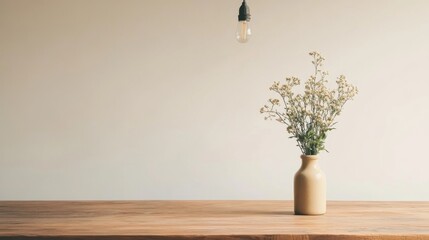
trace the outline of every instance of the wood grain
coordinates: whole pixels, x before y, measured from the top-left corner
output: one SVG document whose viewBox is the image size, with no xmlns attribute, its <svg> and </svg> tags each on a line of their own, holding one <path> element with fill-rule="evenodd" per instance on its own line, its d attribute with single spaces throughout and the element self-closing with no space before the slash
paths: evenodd
<svg viewBox="0 0 429 240">
<path fill-rule="evenodd" d="M 323 240 L 364 239 L 368 240 L 381 239 L 420 239 L 429 240 L 429 202 L 329 202 L 327 215 L 320 216 L 301 216 L 293 215 L 293 201 L 287 201 L 12 201 L 0 201 L 0 239 L 144 239 L 254 239 L 293 240 Z"/>
</svg>

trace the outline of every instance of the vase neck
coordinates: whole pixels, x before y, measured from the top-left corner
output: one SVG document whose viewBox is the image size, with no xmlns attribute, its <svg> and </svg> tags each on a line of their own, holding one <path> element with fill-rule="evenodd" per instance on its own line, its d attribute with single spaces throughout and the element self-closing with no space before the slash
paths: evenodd
<svg viewBox="0 0 429 240">
<path fill-rule="evenodd" d="M 318 168 L 318 156 L 316 155 L 303 155 L 301 156 L 302 162 L 302 168 L 307 168 L 311 167 Z"/>
</svg>

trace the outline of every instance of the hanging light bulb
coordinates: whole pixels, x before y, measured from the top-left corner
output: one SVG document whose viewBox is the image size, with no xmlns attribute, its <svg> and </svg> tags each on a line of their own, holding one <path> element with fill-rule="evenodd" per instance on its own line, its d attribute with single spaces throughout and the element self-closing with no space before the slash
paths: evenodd
<svg viewBox="0 0 429 240">
<path fill-rule="evenodd" d="M 248 40 L 251 34 L 251 30 L 249 25 L 250 17 L 251 19 L 250 10 L 245 0 L 243 0 L 241 7 L 239 8 L 238 23 L 236 35 L 237 41 L 241 43 L 246 43 Z"/>
</svg>

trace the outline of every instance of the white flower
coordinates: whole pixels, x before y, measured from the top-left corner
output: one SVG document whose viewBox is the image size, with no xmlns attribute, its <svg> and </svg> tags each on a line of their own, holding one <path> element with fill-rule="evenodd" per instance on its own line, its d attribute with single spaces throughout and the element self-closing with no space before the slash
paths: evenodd
<svg viewBox="0 0 429 240">
<path fill-rule="evenodd" d="M 344 75 L 340 75 L 336 80 L 337 88 L 330 90 L 325 84 L 329 82 L 326 78 L 329 72 L 319 69 L 325 59 L 318 52 L 312 52 L 308 54 L 313 57 L 313 64 L 315 68 L 315 73 L 308 78 L 304 85 L 304 92 L 300 93 L 294 92 L 294 87 L 300 85 L 301 81 L 296 77 L 289 77 L 285 79 L 285 83 L 275 82 L 269 89 L 277 93 L 281 97 L 282 101 L 278 99 L 269 99 L 270 106 L 264 105 L 260 110 L 261 113 L 266 114 L 265 119 L 271 119 L 275 117 L 277 121 L 287 125 L 287 132 L 297 139 L 298 145 L 304 154 L 317 154 L 319 150 L 324 150 L 324 142 L 327 132 L 333 129 L 334 120 L 341 112 L 342 108 L 347 101 L 352 99 L 358 93 L 358 89 L 354 86 L 348 83 Z"/>
</svg>

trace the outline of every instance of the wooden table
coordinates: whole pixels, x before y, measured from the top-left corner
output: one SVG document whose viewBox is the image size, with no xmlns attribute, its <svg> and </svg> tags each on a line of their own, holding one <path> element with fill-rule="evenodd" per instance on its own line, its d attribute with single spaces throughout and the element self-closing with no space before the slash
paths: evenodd
<svg viewBox="0 0 429 240">
<path fill-rule="evenodd" d="M 334 201 L 328 203 L 328 214 L 321 216 L 301 216 L 293 215 L 293 202 L 289 201 L 54 201 L 0 201 L 0 239 L 128 239 L 268 239 L 319 240 L 366 239 L 370 240 L 379 239 L 429 239 L 429 202 L 346 202 Z"/>
</svg>

